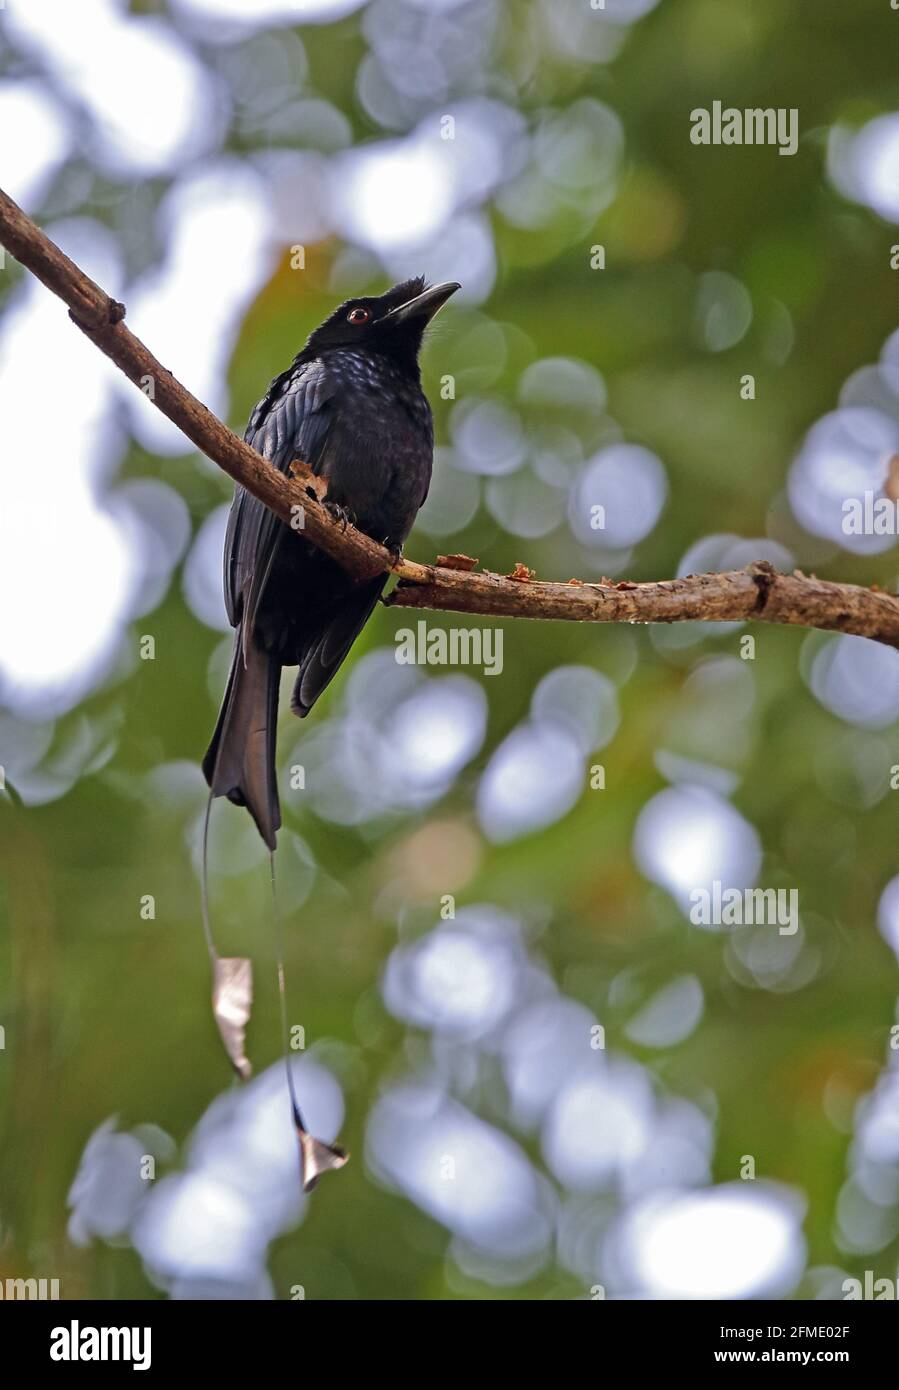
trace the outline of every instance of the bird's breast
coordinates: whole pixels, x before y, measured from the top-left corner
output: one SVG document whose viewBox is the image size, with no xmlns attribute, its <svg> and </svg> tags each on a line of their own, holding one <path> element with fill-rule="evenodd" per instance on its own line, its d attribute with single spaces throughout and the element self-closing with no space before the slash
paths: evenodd
<svg viewBox="0 0 899 1390">
<path fill-rule="evenodd" d="M 430 407 L 417 381 L 405 381 L 387 367 L 347 354 L 349 361 L 340 365 L 342 378 L 334 396 L 333 419 L 320 471 L 328 484 L 328 499 L 346 509 L 359 527 L 377 539 L 400 545 L 408 534 L 428 487 L 432 465 L 433 431 Z"/>
</svg>

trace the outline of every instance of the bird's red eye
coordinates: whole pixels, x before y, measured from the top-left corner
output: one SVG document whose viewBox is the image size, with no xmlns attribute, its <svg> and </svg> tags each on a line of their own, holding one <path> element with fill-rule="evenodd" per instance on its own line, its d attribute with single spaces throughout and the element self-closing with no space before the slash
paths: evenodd
<svg viewBox="0 0 899 1390">
<path fill-rule="evenodd" d="M 351 310 L 347 316 L 348 322 L 356 326 L 362 325 L 366 323 L 371 319 L 371 312 L 366 308 L 360 306 Z"/>
</svg>

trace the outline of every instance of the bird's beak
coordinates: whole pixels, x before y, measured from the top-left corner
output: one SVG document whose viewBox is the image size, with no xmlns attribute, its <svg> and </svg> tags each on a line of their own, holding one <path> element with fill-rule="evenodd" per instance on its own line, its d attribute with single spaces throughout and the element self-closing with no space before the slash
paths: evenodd
<svg viewBox="0 0 899 1390">
<path fill-rule="evenodd" d="M 388 322 L 396 324 L 419 318 L 423 319 L 425 323 L 429 322 L 446 302 L 462 286 L 457 282 L 447 282 L 427 289 L 419 295 L 394 309 L 386 317 Z"/>
</svg>

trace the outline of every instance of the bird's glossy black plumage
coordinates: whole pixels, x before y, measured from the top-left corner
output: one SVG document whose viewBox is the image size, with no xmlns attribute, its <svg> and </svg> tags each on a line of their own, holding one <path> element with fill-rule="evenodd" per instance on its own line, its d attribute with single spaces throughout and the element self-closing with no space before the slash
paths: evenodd
<svg viewBox="0 0 899 1390">
<path fill-rule="evenodd" d="M 400 283 L 381 297 L 365 297 L 342 304 L 312 335 L 289 369 L 276 377 L 250 417 L 245 439 L 284 473 L 293 460 L 301 460 L 327 482 L 327 505 L 341 509 L 357 527 L 394 550 L 401 548 L 426 497 L 431 477 L 433 446 L 432 414 L 419 380 L 418 355 L 425 326 L 458 286 L 452 283 L 427 289 L 422 278 Z M 387 575 L 360 584 L 238 485 L 229 517 L 224 554 L 224 584 L 227 613 L 236 633 L 230 673 L 216 728 L 202 767 L 212 792 L 248 807 L 268 847 L 274 848 L 280 815 L 275 766 L 275 739 L 281 667 L 299 666 L 292 701 L 293 712 L 304 718 L 335 674 L 379 598 Z"/>
</svg>

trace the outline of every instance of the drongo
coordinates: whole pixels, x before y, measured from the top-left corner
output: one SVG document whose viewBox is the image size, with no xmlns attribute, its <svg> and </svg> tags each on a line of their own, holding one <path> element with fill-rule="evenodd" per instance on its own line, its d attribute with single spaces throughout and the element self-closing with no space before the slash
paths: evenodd
<svg viewBox="0 0 899 1390">
<path fill-rule="evenodd" d="M 426 325 L 460 285 L 452 282 L 429 287 L 421 277 L 398 284 L 380 297 L 357 297 L 341 305 L 314 331 L 289 368 L 274 379 L 250 418 L 244 439 L 284 473 L 295 459 L 306 463 L 326 484 L 326 505 L 393 551 L 399 552 L 428 493 L 432 469 L 433 429 L 431 409 L 421 386 L 418 358 Z M 291 704 L 298 717 L 305 717 L 337 671 L 382 593 L 387 574 L 360 583 L 238 485 L 228 521 L 224 552 L 224 590 L 228 619 L 236 631 L 229 677 L 214 734 L 202 765 L 211 793 L 248 808 L 268 848 L 273 850 L 281 821 L 275 761 L 278 694 L 282 667 L 298 667 Z"/>
</svg>

